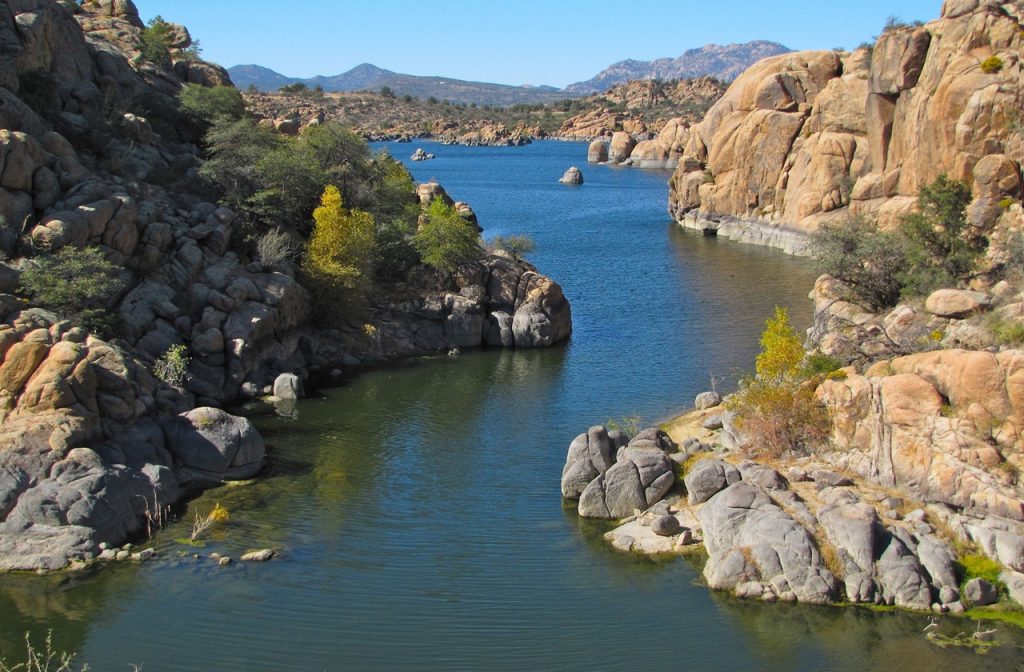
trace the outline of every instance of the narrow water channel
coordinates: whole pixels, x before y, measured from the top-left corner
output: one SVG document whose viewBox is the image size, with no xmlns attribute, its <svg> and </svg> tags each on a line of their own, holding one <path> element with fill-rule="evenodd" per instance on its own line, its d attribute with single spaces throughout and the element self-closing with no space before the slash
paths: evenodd
<svg viewBox="0 0 1024 672">
<path fill-rule="evenodd" d="M 157 535 L 158 560 L 144 565 L 107 567 L 78 576 L 5 576 L 0 581 L 0 655 L 17 656 L 26 629 L 38 638 L 51 628 L 58 647 L 75 651 L 96 670 L 239 670 L 615 670 L 636 669 L 767 670 L 972 669 L 1013 670 L 1021 659 L 1018 647 L 1002 647 L 985 656 L 934 648 L 921 636 L 925 616 L 850 609 L 743 603 L 699 586 L 699 569 L 682 559 L 655 560 L 617 553 L 601 542 L 602 525 L 581 520 L 559 500 L 559 477 L 568 443 L 590 425 L 635 414 L 650 423 L 667 418 L 712 384 L 728 389 L 755 358 L 759 331 L 776 304 L 788 307 L 797 326 L 808 326 L 813 275 L 805 261 L 768 250 L 680 231 L 665 213 L 668 173 L 583 165 L 585 144 L 539 143 L 523 148 L 463 148 L 422 143 L 387 146 L 403 160 L 421 145 L 438 159 L 409 165 L 418 181 L 437 178 L 455 199 L 472 203 L 488 236 L 525 233 L 537 242 L 531 260 L 561 283 L 573 306 L 574 334 L 568 345 L 544 351 L 487 351 L 404 362 L 352 375 L 343 385 L 301 402 L 294 417 L 285 418 L 260 405 L 247 408 L 270 446 L 271 463 L 265 477 L 251 484 L 213 490 L 191 505 L 204 513 L 217 502 L 229 508 L 232 520 L 201 549 L 184 545 L 188 522 L 174 524 Z M 280 547 L 280 557 L 266 564 L 222 566 L 204 556 L 214 551 L 236 557 L 248 548 Z M 572 164 L 582 166 L 586 182 L 580 188 L 557 185 L 557 178 Z"/>
</svg>

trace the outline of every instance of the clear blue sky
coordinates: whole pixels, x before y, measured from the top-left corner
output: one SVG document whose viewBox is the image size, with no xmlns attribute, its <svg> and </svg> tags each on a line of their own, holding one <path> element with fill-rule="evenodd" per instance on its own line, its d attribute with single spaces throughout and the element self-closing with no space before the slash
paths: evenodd
<svg viewBox="0 0 1024 672">
<path fill-rule="evenodd" d="M 364 62 L 405 74 L 431 75 L 508 84 L 547 84 L 560 87 L 590 78 L 614 62 L 630 58 L 644 60 L 677 56 L 687 49 L 710 43 L 727 44 L 759 39 L 776 41 L 794 49 L 852 47 L 879 33 L 887 17 L 895 15 L 906 21 L 937 19 L 942 0 L 856 0 L 843 2 L 720 0 L 636 0 L 617 2 L 562 0 L 518 0 L 514 2 L 435 0 L 363 0 L 358 2 L 317 0 L 223 2 L 215 0 L 135 0 L 144 21 L 160 14 L 165 20 L 186 25 L 202 45 L 204 57 L 225 66 L 256 63 L 290 76 L 336 75 Z"/>
</svg>

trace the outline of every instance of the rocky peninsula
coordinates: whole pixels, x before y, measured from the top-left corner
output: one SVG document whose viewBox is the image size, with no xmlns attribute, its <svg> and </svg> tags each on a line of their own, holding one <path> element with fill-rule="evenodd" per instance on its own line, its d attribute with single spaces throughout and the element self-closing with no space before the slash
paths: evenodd
<svg viewBox="0 0 1024 672">
<path fill-rule="evenodd" d="M 696 410 L 633 438 L 595 426 L 571 442 L 561 488 L 583 516 L 619 520 L 606 537 L 618 549 L 649 553 L 676 553 L 704 547 L 703 576 L 711 588 L 731 591 L 739 597 L 772 601 L 873 603 L 946 613 L 1000 602 L 1000 609 L 1019 610 L 1024 603 L 1024 486 L 1018 477 L 1022 465 L 1020 383 L 1024 353 L 1012 331 L 1022 325 L 1024 295 L 1012 261 L 1024 223 L 1022 206 L 1021 51 L 1024 8 L 1020 2 L 945 1 L 939 19 L 919 26 L 893 25 L 872 44 L 851 52 L 799 52 L 764 59 L 743 73 L 697 125 L 669 129 L 672 140 L 659 141 L 657 159 L 676 161 L 668 209 L 683 227 L 804 254 L 815 231 L 862 217 L 881 236 L 927 206 L 931 184 L 964 183 L 966 236 L 986 240 L 976 270 L 957 284 L 885 306 L 872 305 L 852 282 L 822 275 L 812 291 L 816 314 L 805 344 L 808 355 L 837 363 L 830 374 L 803 382 L 826 430 L 792 450 L 770 450 L 744 428 L 766 420 L 743 416 L 736 403 L 710 392 L 695 399 Z M 640 144 L 626 132 L 591 147 L 591 161 L 630 162 Z"/>
</svg>

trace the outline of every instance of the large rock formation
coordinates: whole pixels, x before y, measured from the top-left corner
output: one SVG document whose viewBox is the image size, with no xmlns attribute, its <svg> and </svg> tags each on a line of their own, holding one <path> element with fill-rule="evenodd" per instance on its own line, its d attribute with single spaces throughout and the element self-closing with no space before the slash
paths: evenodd
<svg viewBox="0 0 1024 672">
<path fill-rule="evenodd" d="M 871 481 L 908 492 L 925 501 L 941 503 L 976 515 L 1001 517 L 1024 522 L 1024 488 L 1013 476 L 1024 458 L 1019 439 L 1024 413 L 1020 394 L 1024 373 L 1024 351 L 1008 350 L 996 354 L 976 351 L 942 350 L 901 357 L 875 365 L 862 375 L 852 374 L 844 380 L 826 381 L 817 392 L 832 416 L 834 449 L 827 453 L 828 460 Z"/>
<path fill-rule="evenodd" d="M 941 18 L 919 27 L 898 28 L 885 32 L 871 49 L 861 48 L 852 53 L 802 52 L 767 58 L 745 71 L 699 124 L 693 126 L 672 181 L 669 210 L 683 226 L 800 252 L 808 234 L 826 222 L 854 213 L 875 216 L 887 226 L 914 206 L 919 189 L 943 173 L 975 185 L 975 224 L 991 227 L 997 218 L 1020 216 L 991 207 L 1002 198 L 1020 199 L 1021 128 L 1018 122 L 1021 100 L 1020 26 L 1024 13 L 1019 2 L 972 2 L 946 2 Z"/>
</svg>

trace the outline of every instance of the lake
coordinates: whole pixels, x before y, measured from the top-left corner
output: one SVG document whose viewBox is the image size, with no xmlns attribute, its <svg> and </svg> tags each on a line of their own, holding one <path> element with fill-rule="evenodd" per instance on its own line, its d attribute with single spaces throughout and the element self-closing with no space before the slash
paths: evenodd
<svg viewBox="0 0 1024 672">
<path fill-rule="evenodd" d="M 740 602 L 700 586 L 700 568 L 680 558 L 657 560 L 615 552 L 601 540 L 604 524 L 579 519 L 559 498 L 559 476 L 571 438 L 591 425 L 638 415 L 648 424 L 667 419 L 713 385 L 727 391 L 752 366 L 761 327 L 777 305 L 786 306 L 799 329 L 810 323 L 813 274 L 806 261 L 769 250 L 681 231 L 666 214 L 668 172 L 585 165 L 586 144 L 543 142 L 519 148 L 466 148 L 424 143 L 382 145 L 405 161 L 419 145 L 438 158 L 409 166 L 418 182 L 436 177 L 455 199 L 471 202 L 488 237 L 524 233 L 537 243 L 529 259 L 561 284 L 573 308 L 574 334 L 567 345 L 546 350 L 468 352 L 459 357 L 423 358 L 353 373 L 343 383 L 299 403 L 295 416 L 283 418 L 261 404 L 245 407 L 267 440 L 271 464 L 260 481 L 209 491 L 155 538 L 159 559 L 143 565 L 107 566 L 74 576 L 5 576 L 0 583 L 0 653 L 18 656 L 26 629 L 39 641 L 51 628 L 56 647 L 73 650 L 95 670 L 264 670 L 596 670 L 651 669 L 857 670 L 897 667 L 930 670 L 1010 670 L 1020 663 L 1020 633 L 999 632 L 1012 643 L 983 656 L 935 648 L 920 634 L 928 618 L 915 613 L 876 613 L 863 609 Z M 230 519 L 201 549 L 183 544 L 195 511 L 208 512 L 218 502 L 230 510 Z M 237 557 L 248 548 L 279 547 L 282 554 L 271 562 L 220 567 L 206 555 L 215 552 Z M 570 164 L 582 167 L 586 183 L 576 188 L 556 183 Z M 949 620 L 944 630 L 974 629 L 971 622 Z"/>
</svg>

